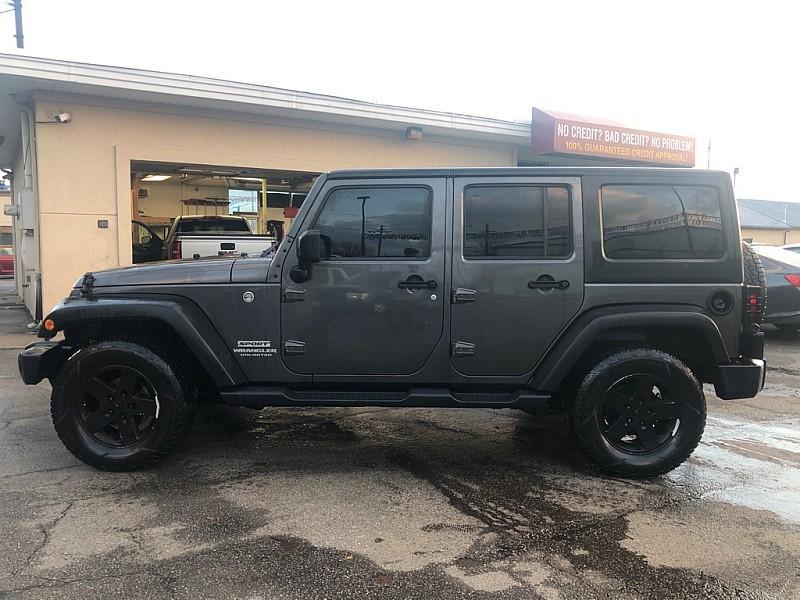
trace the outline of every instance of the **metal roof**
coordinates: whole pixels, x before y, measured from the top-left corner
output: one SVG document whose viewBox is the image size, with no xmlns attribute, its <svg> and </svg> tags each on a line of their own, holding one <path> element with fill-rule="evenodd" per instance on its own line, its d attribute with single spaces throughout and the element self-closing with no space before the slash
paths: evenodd
<svg viewBox="0 0 800 600">
<path fill-rule="evenodd" d="M 793 224 L 783 221 L 783 205 L 786 203 L 766 201 L 755 201 L 747 199 L 738 199 L 737 202 L 739 210 L 740 226 L 744 228 L 767 229 L 774 229 L 787 230 L 792 228 Z M 777 205 L 774 207 L 769 207 L 766 211 L 761 208 L 761 203 L 766 203 Z M 780 206 L 780 212 L 781 218 L 776 218 L 769 213 L 777 214 L 777 206 Z"/>
<path fill-rule="evenodd" d="M 745 206 L 752 211 L 758 214 L 778 222 L 785 228 L 793 228 L 800 227 L 800 202 L 789 202 L 754 199 L 738 199 L 739 207 Z"/>
</svg>

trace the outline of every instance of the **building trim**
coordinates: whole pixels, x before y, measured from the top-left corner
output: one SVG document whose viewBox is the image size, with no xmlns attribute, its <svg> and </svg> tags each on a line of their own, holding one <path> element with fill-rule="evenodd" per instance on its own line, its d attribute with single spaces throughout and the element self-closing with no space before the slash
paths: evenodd
<svg viewBox="0 0 800 600">
<path fill-rule="evenodd" d="M 132 100 L 186 104 L 211 108 L 225 107 L 248 111 L 298 114 L 303 113 L 316 115 L 319 120 L 351 119 L 401 124 L 408 124 L 448 131 L 460 137 L 484 136 L 527 145 L 530 135 L 530 124 L 452 113 L 388 105 L 313 93 L 190 75 L 100 65 L 0 53 L 0 76 L 12 76 L 48 82 L 50 90 L 128 98 Z"/>
</svg>

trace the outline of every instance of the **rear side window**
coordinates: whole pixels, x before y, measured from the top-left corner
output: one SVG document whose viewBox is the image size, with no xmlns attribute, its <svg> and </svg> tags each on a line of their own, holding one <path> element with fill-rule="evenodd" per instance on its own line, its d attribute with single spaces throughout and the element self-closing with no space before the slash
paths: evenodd
<svg viewBox="0 0 800 600">
<path fill-rule="evenodd" d="M 204 219 L 183 219 L 179 222 L 177 233 L 206 233 L 215 234 L 233 232 L 250 232 L 246 219 L 216 219 L 212 218 Z"/>
<path fill-rule="evenodd" d="M 566 258 L 572 254 L 571 214 L 569 189 L 564 186 L 523 185 L 490 186 L 477 185 L 464 188 L 464 223 L 463 256 L 468 259 L 493 258 L 528 259 Z"/>
<path fill-rule="evenodd" d="M 601 188 L 601 209 L 603 233 L 603 252 L 607 259 L 629 260 L 688 259 L 717 259 L 723 256 L 724 250 L 719 199 L 715 188 L 707 186 L 665 185 L 606 185 Z"/>
<path fill-rule="evenodd" d="M 430 189 L 425 187 L 403 187 L 341 188 L 333 190 L 328 196 L 314 226 L 320 232 L 327 256 L 331 258 L 398 258 L 415 259 L 428 258 L 430 254 L 430 236 L 432 213 L 432 199 Z"/>
</svg>

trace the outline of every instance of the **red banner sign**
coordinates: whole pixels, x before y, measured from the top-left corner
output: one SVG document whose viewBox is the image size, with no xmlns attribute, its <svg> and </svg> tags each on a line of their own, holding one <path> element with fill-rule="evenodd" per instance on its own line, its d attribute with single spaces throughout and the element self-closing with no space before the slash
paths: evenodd
<svg viewBox="0 0 800 600">
<path fill-rule="evenodd" d="M 631 129 L 613 125 L 584 121 L 572 116 L 551 114 L 534 108 L 531 133 L 532 150 L 534 154 L 551 153 L 603 158 L 609 158 L 634 162 L 668 166 L 692 167 L 695 163 L 695 138 L 641 130 Z"/>
</svg>

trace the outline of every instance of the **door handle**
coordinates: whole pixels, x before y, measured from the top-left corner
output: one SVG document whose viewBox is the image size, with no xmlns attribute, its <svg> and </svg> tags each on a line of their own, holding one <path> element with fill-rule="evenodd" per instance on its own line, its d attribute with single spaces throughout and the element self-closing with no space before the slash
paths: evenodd
<svg viewBox="0 0 800 600">
<path fill-rule="evenodd" d="M 401 289 L 427 289 L 432 290 L 436 289 L 438 284 L 435 280 L 430 280 L 426 281 L 421 279 L 417 280 L 410 279 L 405 281 L 401 281 L 397 283 L 397 287 Z"/>
<path fill-rule="evenodd" d="M 556 281 L 554 280 L 540 279 L 532 280 L 527 283 L 528 288 L 533 289 L 556 289 L 565 290 L 569 288 L 569 281 L 565 280 Z"/>
</svg>

